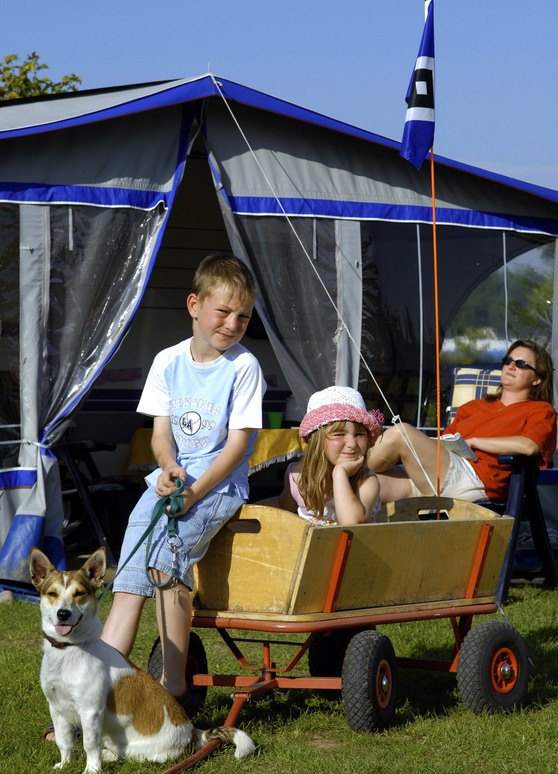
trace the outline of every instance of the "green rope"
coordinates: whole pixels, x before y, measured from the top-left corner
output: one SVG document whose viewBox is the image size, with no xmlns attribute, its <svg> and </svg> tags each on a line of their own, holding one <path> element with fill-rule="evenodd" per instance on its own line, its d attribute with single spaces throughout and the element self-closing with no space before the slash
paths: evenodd
<svg viewBox="0 0 558 774">
<path fill-rule="evenodd" d="M 146 573 L 149 580 L 152 584 L 158 586 L 153 581 L 149 573 L 148 563 L 153 531 L 156 524 L 163 515 L 168 516 L 168 540 L 174 542 L 170 545 L 176 546 L 177 539 L 176 534 L 176 521 L 174 515 L 180 511 L 184 506 L 182 495 L 184 484 L 180 479 L 175 479 L 175 491 L 165 497 L 159 498 L 152 512 L 150 523 L 142 535 L 124 563 L 120 566 L 111 580 L 105 587 L 98 597 L 98 601 L 102 598 L 113 584 L 117 576 L 131 559 L 142 544 L 145 539 L 148 538 L 148 543 L 146 551 Z M 171 580 L 175 579 L 179 576 L 176 569 L 173 565 L 173 574 L 171 574 Z M 159 585 L 164 586 L 168 582 Z"/>
<path fill-rule="evenodd" d="M 178 579 L 178 573 L 176 561 L 176 549 L 180 541 L 176 533 L 176 523 L 175 514 L 182 510 L 184 506 L 182 495 L 184 484 L 180 479 L 176 479 L 175 484 L 176 488 L 174 492 L 164 498 L 160 498 L 153 509 L 152 521 L 153 527 L 162 515 L 167 515 L 168 519 L 167 536 L 167 542 L 171 548 L 173 555 L 173 562 L 170 576 L 168 580 L 161 583 L 157 583 L 153 580 L 149 571 L 149 559 L 151 548 L 153 529 L 149 531 L 146 549 L 146 562 L 145 567 L 147 578 L 152 585 L 157 588 L 161 588 Z"/>
</svg>

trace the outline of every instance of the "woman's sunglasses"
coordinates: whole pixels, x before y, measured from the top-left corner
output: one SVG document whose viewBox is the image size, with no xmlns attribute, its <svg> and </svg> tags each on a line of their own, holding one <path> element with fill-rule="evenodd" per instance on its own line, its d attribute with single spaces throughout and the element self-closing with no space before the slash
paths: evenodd
<svg viewBox="0 0 558 774">
<path fill-rule="evenodd" d="M 502 359 L 502 363 L 505 365 L 509 365 L 514 363 L 517 368 L 522 369 L 528 369 L 533 370 L 536 374 L 536 369 L 522 359 L 518 359 L 514 360 L 511 356 L 507 356 Z"/>
</svg>

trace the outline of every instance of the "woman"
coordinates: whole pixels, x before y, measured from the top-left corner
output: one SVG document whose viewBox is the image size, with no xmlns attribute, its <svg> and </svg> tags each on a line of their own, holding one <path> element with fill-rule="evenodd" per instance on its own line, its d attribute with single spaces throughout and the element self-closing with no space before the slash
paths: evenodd
<svg viewBox="0 0 558 774">
<path fill-rule="evenodd" d="M 477 455 L 477 460 L 470 461 L 440 447 L 440 495 L 471 501 L 486 499 L 506 499 L 510 473 L 509 467 L 498 465 L 497 455 L 505 453 L 518 453 L 534 457 L 540 467 L 548 465 L 556 446 L 556 413 L 553 406 L 552 361 L 546 350 L 530 340 L 518 340 L 512 344 L 503 360 L 501 382 L 497 392 L 482 399 L 470 401 L 459 408 L 455 418 L 445 432 L 460 433 Z M 385 430 L 376 445 L 369 451 L 367 459 L 368 467 L 379 475 L 382 502 L 420 496 L 436 494 L 437 474 L 437 440 L 426 435 L 407 423 L 400 423 Z M 392 468 L 402 462 L 404 467 Z"/>
</svg>

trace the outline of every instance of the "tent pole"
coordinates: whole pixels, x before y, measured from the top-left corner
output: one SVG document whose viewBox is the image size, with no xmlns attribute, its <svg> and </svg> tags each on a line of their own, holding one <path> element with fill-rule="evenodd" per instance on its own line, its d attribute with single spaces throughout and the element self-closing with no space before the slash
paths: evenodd
<svg viewBox="0 0 558 774">
<path fill-rule="evenodd" d="M 502 231 L 502 237 L 503 241 L 502 245 L 503 255 L 504 279 L 504 327 L 505 331 L 506 347 L 510 346 L 509 345 L 508 320 L 508 306 L 509 302 L 508 293 L 508 289 L 507 258 L 507 247 L 506 232 Z"/>
<path fill-rule="evenodd" d="M 439 318 L 438 285 L 437 235 L 436 224 L 435 187 L 434 162 L 434 153 L 432 145 L 431 152 L 431 174 L 432 208 L 433 246 L 434 274 L 435 318 L 435 337 L 436 359 L 436 413 L 437 435 L 437 494 L 440 495 L 440 439 L 441 429 L 440 425 L 441 421 L 440 410 L 440 363 Z"/>
<path fill-rule="evenodd" d="M 558 239 L 555 239 L 554 264 L 553 295 L 552 318 L 552 351 L 551 353 L 554 364 L 558 363 L 558 279 Z M 553 378 L 554 380 L 554 400 L 555 408 L 558 404 L 558 373 L 555 369 Z"/>
<path fill-rule="evenodd" d="M 416 227 L 417 253 L 418 273 L 419 295 L 419 335 L 420 339 L 419 344 L 419 379 L 417 407 L 417 426 L 421 426 L 421 411 L 423 383 L 424 355 L 424 320 L 422 278 L 422 262 L 420 236 L 420 224 L 417 222 Z"/>
</svg>

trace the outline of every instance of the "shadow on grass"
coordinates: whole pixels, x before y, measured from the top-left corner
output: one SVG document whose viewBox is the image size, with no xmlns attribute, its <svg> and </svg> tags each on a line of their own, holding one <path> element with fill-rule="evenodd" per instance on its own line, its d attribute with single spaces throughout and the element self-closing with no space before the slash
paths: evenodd
<svg viewBox="0 0 558 774">
<path fill-rule="evenodd" d="M 523 637 L 527 644 L 531 661 L 531 678 L 526 703 L 527 707 L 531 702 L 541 705 L 547 704 L 558 698 L 558 632 L 556 626 L 539 627 Z"/>
<path fill-rule="evenodd" d="M 400 667 L 397 709 L 393 725 L 397 727 L 413 721 L 418 717 L 447 716 L 463 703 L 458 690 L 456 674 L 442 671 Z M 240 710 L 239 722 L 260 722 L 275 725 L 287 725 L 312 712 L 343 717 L 343 705 L 338 693 L 305 689 L 278 689 L 273 693 L 248 702 Z M 537 712 L 537 708 L 553 702 L 558 696 L 558 630 L 551 625 L 542 626 L 530 619 L 529 625 L 518 625 L 525 640 L 533 663 L 528 691 L 524 703 L 525 710 Z M 447 632 L 430 627 L 427 631 L 414 627 L 410 630 L 392 627 L 396 652 L 411 657 L 447 662 L 451 657 L 451 647 Z M 231 690 L 209 688 L 207 705 L 200 716 L 200 723 L 222 724 L 232 707 Z"/>
<path fill-rule="evenodd" d="M 321 712 L 327 714 L 343 714 L 342 702 L 338 699 L 329 699 L 311 690 L 287 689 L 278 689 L 271 693 L 246 702 L 243 706 L 238 717 L 238 723 L 243 724 L 251 722 L 268 723 L 275 725 L 286 725 L 295 721 L 311 712 Z M 233 703 L 230 695 L 220 694 L 212 694 L 209 688 L 206 704 L 194 720 L 195 725 L 199 723 L 213 725 L 223 723 L 231 708 Z"/>
<path fill-rule="evenodd" d="M 315 712 L 344 718 L 343 704 L 338 691 L 331 691 L 304 689 L 278 689 L 271 693 L 244 704 L 238 717 L 238 724 L 242 725 L 253 722 L 269 724 L 273 726 L 285 726 Z M 420 715 L 430 716 L 448 713 L 459 701 L 457 693 L 455 675 L 415 669 L 400 669 L 397 709 L 392 726 L 396 727 L 407 723 Z M 195 725 L 215 725 L 223 723 L 233 704 L 230 694 L 213 692 L 210 687 L 205 706 L 195 719 Z"/>
</svg>

